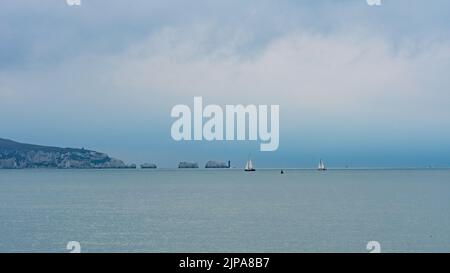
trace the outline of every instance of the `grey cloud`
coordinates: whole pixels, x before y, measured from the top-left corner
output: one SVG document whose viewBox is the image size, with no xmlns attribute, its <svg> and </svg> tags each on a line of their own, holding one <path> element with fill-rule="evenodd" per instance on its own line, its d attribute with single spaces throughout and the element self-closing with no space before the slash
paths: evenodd
<svg viewBox="0 0 450 273">
<path fill-rule="evenodd" d="M 445 0 L 428 1 L 414 0 L 385 0 L 381 8 L 369 8 L 364 0 L 324 1 L 296 1 L 292 0 L 272 1 L 235 1 L 186 1 L 182 0 L 162 1 L 84 0 L 82 7 L 68 7 L 63 0 L 4 0 L 0 5 L 0 69 L 10 69 L 33 65 L 54 65 L 83 54 L 114 54 L 122 52 L 131 44 L 136 43 L 167 27 L 185 27 L 191 25 L 215 25 L 217 30 L 238 30 L 251 34 L 251 39 L 241 48 L 242 52 L 251 54 L 256 49 L 269 43 L 273 40 L 294 31 L 304 31 L 328 34 L 337 31 L 359 31 L 379 36 L 386 36 L 401 47 L 405 41 L 448 38 L 450 23 L 450 2 Z M 209 41 L 219 46 L 226 38 Z"/>
</svg>

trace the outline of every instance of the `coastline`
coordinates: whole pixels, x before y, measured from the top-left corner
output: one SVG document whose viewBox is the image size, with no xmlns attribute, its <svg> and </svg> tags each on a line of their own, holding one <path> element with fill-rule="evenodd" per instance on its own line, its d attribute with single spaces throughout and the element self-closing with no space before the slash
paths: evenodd
<svg viewBox="0 0 450 273">
<path fill-rule="evenodd" d="M 116 170 L 118 171 L 123 170 L 150 171 L 148 172 L 165 171 L 213 171 L 243 171 L 243 168 L 185 168 L 169 167 L 147 168 L 80 168 L 53 168 L 38 167 L 34 168 L 0 168 L 0 171 L 5 170 Z M 334 168 L 332 167 L 327 169 L 327 171 L 396 171 L 421 170 L 425 171 L 442 170 L 450 170 L 450 167 L 438 167 L 434 168 L 418 167 L 366 167 L 344 168 Z M 262 167 L 257 169 L 257 171 L 280 171 L 280 169 L 287 171 L 313 171 L 317 172 L 317 168 L 308 168 L 282 167 Z"/>
</svg>

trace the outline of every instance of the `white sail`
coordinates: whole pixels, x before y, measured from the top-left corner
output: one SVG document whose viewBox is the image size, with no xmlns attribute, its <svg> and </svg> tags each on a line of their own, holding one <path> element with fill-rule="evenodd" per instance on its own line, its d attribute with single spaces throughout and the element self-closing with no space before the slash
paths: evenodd
<svg viewBox="0 0 450 273">
<path fill-rule="evenodd" d="M 246 163 L 245 168 L 246 171 L 254 171 L 253 164 L 250 158 Z"/>
<path fill-rule="evenodd" d="M 321 159 L 318 166 L 318 170 L 326 170 L 326 168 L 324 163 Z"/>
</svg>

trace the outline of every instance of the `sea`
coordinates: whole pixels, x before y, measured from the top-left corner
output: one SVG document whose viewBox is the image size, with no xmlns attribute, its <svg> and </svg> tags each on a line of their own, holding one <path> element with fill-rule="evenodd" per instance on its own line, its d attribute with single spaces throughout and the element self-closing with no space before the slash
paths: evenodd
<svg viewBox="0 0 450 273">
<path fill-rule="evenodd" d="M 68 242 L 76 242 L 81 252 L 325 252 L 346 252 L 367 253 L 371 248 L 369 242 L 375 242 L 380 252 L 450 252 L 450 169 L 366 170 L 329 170 L 321 173 L 315 170 L 285 169 L 282 175 L 279 169 L 260 169 L 253 173 L 235 169 L 214 170 L 200 169 L 185 170 L 167 169 L 81 170 L 25 169 L 21 170 L 0 170 L 0 252 L 69 252 Z"/>
</svg>

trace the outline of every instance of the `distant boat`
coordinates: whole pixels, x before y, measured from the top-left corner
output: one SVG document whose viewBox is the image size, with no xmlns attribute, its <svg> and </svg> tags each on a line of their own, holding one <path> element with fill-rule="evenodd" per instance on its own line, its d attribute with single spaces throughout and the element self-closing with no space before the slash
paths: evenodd
<svg viewBox="0 0 450 273">
<path fill-rule="evenodd" d="M 320 171 L 326 171 L 327 169 L 322 159 L 321 159 L 318 166 L 317 170 Z"/>
<path fill-rule="evenodd" d="M 255 171 L 254 166 L 253 168 L 253 164 L 250 158 L 249 159 L 246 163 L 245 168 L 244 170 L 247 171 Z"/>
</svg>

